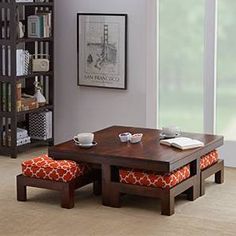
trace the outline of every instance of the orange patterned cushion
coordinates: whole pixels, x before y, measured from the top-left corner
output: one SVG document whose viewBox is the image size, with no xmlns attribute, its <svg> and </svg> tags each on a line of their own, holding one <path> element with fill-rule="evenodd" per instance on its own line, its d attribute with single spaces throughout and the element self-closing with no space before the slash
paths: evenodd
<svg viewBox="0 0 236 236">
<path fill-rule="evenodd" d="M 176 185 L 189 177 L 190 177 L 190 165 L 187 165 L 175 171 L 163 175 L 159 175 L 152 171 L 147 171 L 135 169 L 131 169 L 123 168 L 119 170 L 120 182 L 123 183 L 138 185 L 144 186 L 148 186 L 162 188 L 170 188 Z"/>
<path fill-rule="evenodd" d="M 205 169 L 210 166 L 217 162 L 218 160 L 218 152 L 215 150 L 201 157 L 200 164 L 200 168 L 201 170 Z"/>
<path fill-rule="evenodd" d="M 76 162 L 67 160 L 59 160 L 61 161 L 54 160 L 46 155 L 41 155 L 41 156 L 22 162 L 22 171 L 23 175 L 30 177 L 34 177 L 35 178 L 52 180 L 57 181 L 68 182 L 74 179 L 79 176 L 83 175 L 89 171 L 89 168 L 87 164 L 82 164 L 84 163 L 77 164 Z"/>
</svg>

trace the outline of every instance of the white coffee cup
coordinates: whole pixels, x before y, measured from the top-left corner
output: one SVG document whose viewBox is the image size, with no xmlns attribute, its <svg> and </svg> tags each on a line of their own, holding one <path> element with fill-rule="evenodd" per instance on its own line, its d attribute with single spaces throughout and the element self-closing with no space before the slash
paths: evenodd
<svg viewBox="0 0 236 236">
<path fill-rule="evenodd" d="M 179 127 L 173 125 L 173 126 L 162 127 L 162 134 L 170 137 L 174 137 L 180 134 L 181 132 Z"/>
<path fill-rule="evenodd" d="M 92 143 L 94 139 L 94 134 L 92 133 L 78 133 L 80 134 L 76 134 L 78 135 L 74 137 L 74 141 L 77 143 L 81 144 L 82 145 L 87 145 Z"/>
</svg>

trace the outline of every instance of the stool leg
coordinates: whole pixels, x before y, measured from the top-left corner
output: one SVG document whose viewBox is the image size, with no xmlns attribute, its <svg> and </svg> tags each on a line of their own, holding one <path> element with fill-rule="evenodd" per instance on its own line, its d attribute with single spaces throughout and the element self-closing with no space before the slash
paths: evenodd
<svg viewBox="0 0 236 236">
<path fill-rule="evenodd" d="M 221 169 L 221 170 L 216 173 L 215 174 L 215 183 L 221 184 L 224 183 L 224 168 Z"/>
<path fill-rule="evenodd" d="M 74 187 L 74 183 L 64 183 L 64 185 L 61 191 L 61 207 L 64 208 L 70 209 L 74 207 L 74 192 L 75 188 Z"/>
<path fill-rule="evenodd" d="M 101 195 L 102 191 L 102 185 L 101 180 L 95 180 L 93 183 L 93 191 L 94 195 L 99 196 L 97 195 Z"/>
<path fill-rule="evenodd" d="M 205 181 L 201 175 L 200 188 L 201 188 L 200 191 L 200 196 L 206 195 L 205 194 Z"/>
<path fill-rule="evenodd" d="M 174 214 L 174 208 L 175 198 L 173 194 L 172 195 L 170 191 L 169 191 L 165 193 L 161 200 L 161 214 L 164 215 L 170 216 L 170 215 Z"/>
<path fill-rule="evenodd" d="M 22 178 L 20 177 L 22 176 L 17 176 L 17 200 L 20 201 L 26 201 L 27 199 L 26 189 L 26 185 L 24 183 Z"/>
<path fill-rule="evenodd" d="M 199 187 L 195 185 L 192 186 L 192 187 L 188 189 L 187 194 L 187 199 L 191 201 L 193 201 L 197 199 L 199 197 L 201 189 L 199 192 Z M 201 186 L 202 188 L 202 185 Z"/>
</svg>

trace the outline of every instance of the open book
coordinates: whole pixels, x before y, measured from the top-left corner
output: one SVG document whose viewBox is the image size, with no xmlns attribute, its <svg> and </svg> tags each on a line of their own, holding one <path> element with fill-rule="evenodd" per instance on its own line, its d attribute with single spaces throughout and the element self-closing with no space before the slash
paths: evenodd
<svg viewBox="0 0 236 236">
<path fill-rule="evenodd" d="M 198 140 L 193 139 L 186 137 L 178 137 L 180 138 L 176 138 L 161 140 L 160 143 L 168 146 L 172 146 L 178 148 L 182 150 L 190 149 L 204 146 L 204 143 Z"/>
</svg>

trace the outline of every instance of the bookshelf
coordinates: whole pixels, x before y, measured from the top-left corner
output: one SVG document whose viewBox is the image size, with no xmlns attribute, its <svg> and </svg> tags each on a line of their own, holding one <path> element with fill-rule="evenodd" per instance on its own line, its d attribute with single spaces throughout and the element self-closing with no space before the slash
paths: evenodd
<svg viewBox="0 0 236 236">
<path fill-rule="evenodd" d="M 18 153 L 39 145 L 53 145 L 54 141 L 54 61 L 54 0 L 37 1 L 37 0 L 32 1 L 27 0 L 19 2 L 15 0 L 0 0 L 0 24 L 1 28 L 0 33 L 0 155 L 6 155 L 16 159 Z M 46 139 L 32 138 L 30 129 L 31 115 L 45 113 L 50 113 L 50 136 Z M 39 19 L 39 28 L 40 35 L 34 37 L 30 34 L 33 30 L 29 23 L 29 19 L 33 16 Z M 19 144 L 19 130 L 27 131 L 27 135 L 31 138 L 29 143 Z M 47 101 L 44 103 L 40 103 L 35 96 L 37 86 L 35 84 L 40 84 L 40 92 Z M 35 69 L 35 63 L 40 61 L 41 60 L 40 69 Z M 41 65 L 45 65 L 46 62 L 47 67 L 42 67 Z"/>
</svg>

